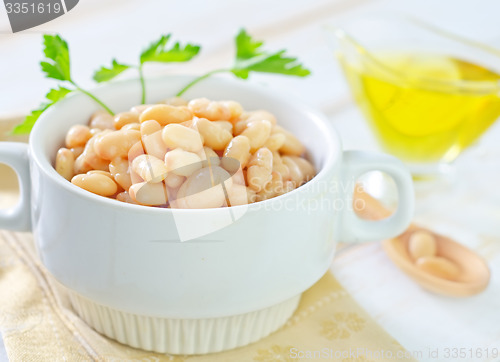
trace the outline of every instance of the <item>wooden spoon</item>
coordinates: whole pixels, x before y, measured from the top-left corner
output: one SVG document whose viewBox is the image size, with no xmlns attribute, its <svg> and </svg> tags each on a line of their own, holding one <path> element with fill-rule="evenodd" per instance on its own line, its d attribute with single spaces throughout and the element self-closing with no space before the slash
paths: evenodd
<svg viewBox="0 0 500 362">
<path fill-rule="evenodd" d="M 412 223 L 405 232 L 398 237 L 382 241 L 382 245 L 386 253 L 395 264 L 424 288 L 436 293 L 449 296 L 468 296 L 476 294 L 484 290 L 488 285 L 490 278 L 490 271 L 484 259 L 471 250 L 449 238 Z M 459 273 L 455 280 L 448 280 L 433 275 L 416 267 L 415 262 L 410 254 L 408 245 L 410 237 L 415 231 L 424 231 L 432 235 L 436 241 L 436 255 L 447 259 L 458 265 Z M 388 210 L 375 199 L 365 192 L 359 187 L 355 187 L 354 199 L 362 199 L 366 206 L 358 215 L 369 220 L 379 220 L 389 216 L 393 213 Z"/>
</svg>

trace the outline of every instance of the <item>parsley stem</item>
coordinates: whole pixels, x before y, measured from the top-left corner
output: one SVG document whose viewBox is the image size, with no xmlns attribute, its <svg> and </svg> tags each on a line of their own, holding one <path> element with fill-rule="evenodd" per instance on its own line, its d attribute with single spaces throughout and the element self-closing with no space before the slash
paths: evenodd
<svg viewBox="0 0 500 362">
<path fill-rule="evenodd" d="M 182 96 L 187 90 L 199 82 L 217 73 L 227 72 L 231 70 L 229 69 L 216 69 L 218 70 L 211 71 L 207 73 L 206 74 L 196 78 L 179 91 L 176 95 L 178 97 Z"/>
<path fill-rule="evenodd" d="M 114 115 L 114 112 L 100 100 L 95 96 L 94 95 L 78 86 L 75 82 L 71 81 L 69 82 L 74 85 L 78 91 L 82 92 L 83 93 L 92 99 L 96 102 L 108 112 L 109 114 Z"/>
<path fill-rule="evenodd" d="M 142 64 L 141 63 L 138 67 L 139 74 L 141 86 L 142 91 L 141 100 L 141 104 L 145 104 L 146 98 L 146 93 L 145 82 L 143 72 Z"/>
</svg>

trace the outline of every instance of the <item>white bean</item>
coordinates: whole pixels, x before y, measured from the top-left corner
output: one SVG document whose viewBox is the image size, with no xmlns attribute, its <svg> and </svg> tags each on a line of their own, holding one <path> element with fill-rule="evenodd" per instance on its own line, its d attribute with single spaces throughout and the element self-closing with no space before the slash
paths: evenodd
<svg viewBox="0 0 500 362">
<path fill-rule="evenodd" d="M 221 162 L 220 158 L 216 152 L 212 149 L 208 147 L 205 146 L 201 151 L 197 153 L 200 157 L 203 162 L 203 167 L 212 166 L 219 166 Z"/>
<path fill-rule="evenodd" d="M 151 104 L 140 104 L 142 105 L 138 105 L 131 108 L 130 111 L 136 113 L 140 116 L 145 110 L 155 105 Z"/>
<path fill-rule="evenodd" d="M 249 187 L 258 192 L 262 191 L 267 184 L 272 180 L 272 160 L 273 156 L 271 151 L 266 148 L 260 148 L 250 159 L 248 164 L 247 175 L 247 180 Z"/>
<path fill-rule="evenodd" d="M 109 129 L 113 130 L 115 129 L 114 124 L 114 119 L 112 115 L 106 111 L 104 110 L 99 110 L 94 113 L 91 117 L 89 124 L 90 128 L 96 128 L 104 130 L 105 129 Z"/>
<path fill-rule="evenodd" d="M 205 118 L 198 118 L 193 123 L 193 127 L 198 130 L 199 134 L 203 137 L 204 143 L 207 146 L 215 150 L 222 150 L 226 147 L 233 137 L 232 138 L 232 134 L 223 128 Z"/>
<path fill-rule="evenodd" d="M 183 184 L 180 188 L 177 194 L 176 207 L 181 208 L 193 209 L 216 208 L 223 206 L 225 202 L 225 194 L 223 184 L 226 189 L 232 187 L 232 180 L 228 172 L 220 167 L 206 167 L 194 172 Z"/>
<path fill-rule="evenodd" d="M 111 161 L 116 158 L 123 158 L 127 157 L 129 151 L 133 145 L 141 141 L 141 132 L 134 130 L 122 130 L 118 131 L 115 131 L 105 135 L 96 140 L 94 148 L 96 153 L 103 159 Z"/>
<path fill-rule="evenodd" d="M 232 173 L 233 184 L 245 185 L 246 187 L 246 180 L 244 171 L 240 168 L 235 172 L 233 173 L 229 171 L 227 171 L 231 174 Z"/>
<path fill-rule="evenodd" d="M 124 190 L 128 190 L 132 184 L 131 175 L 129 169 L 129 161 L 125 159 L 118 158 L 112 161 L 111 161 L 109 165 L 109 169 L 111 174 L 114 178 L 118 185 L 120 185 Z"/>
<path fill-rule="evenodd" d="M 66 135 L 65 142 L 67 148 L 72 148 L 85 146 L 87 142 L 92 136 L 92 135 L 88 126 L 78 124 L 71 127 Z"/>
<path fill-rule="evenodd" d="M 84 151 L 84 147 L 73 147 L 75 148 L 71 148 L 71 150 L 74 155 L 75 159 L 80 156 L 83 152 Z"/>
<path fill-rule="evenodd" d="M 268 139 L 271 133 L 271 128 L 272 126 L 270 122 L 266 120 L 262 120 L 260 121 L 256 121 L 249 123 L 247 128 L 241 133 L 242 136 L 246 136 L 250 142 L 250 151 L 253 153 L 264 145 Z"/>
<path fill-rule="evenodd" d="M 280 174 L 276 172 L 272 172 L 271 181 L 263 187 L 263 188 L 257 195 L 257 200 L 260 201 L 266 200 L 283 194 L 284 192 L 283 186 L 283 182 L 282 178 Z"/>
<path fill-rule="evenodd" d="M 121 130 L 131 130 L 140 131 L 140 124 L 138 123 L 129 123 L 131 124 L 127 124 L 122 127 Z"/>
<path fill-rule="evenodd" d="M 275 151 L 273 153 L 273 171 L 281 174 L 283 180 L 289 180 L 290 178 L 290 171 L 288 167 L 284 164 L 280 155 L 279 152 Z"/>
<path fill-rule="evenodd" d="M 82 154 L 75 160 L 74 173 L 77 174 L 85 173 L 93 169 L 107 171 L 109 166 L 109 161 L 101 158 L 95 151 L 95 143 L 102 137 L 110 132 L 112 132 L 107 130 L 97 134 L 90 139 L 87 143 Z"/>
<path fill-rule="evenodd" d="M 140 116 L 140 123 L 150 120 L 156 120 L 159 124 L 163 126 L 174 123 L 179 123 L 187 121 L 192 119 L 193 115 L 191 111 L 186 107 L 182 106 L 178 107 L 164 104 L 159 104 L 150 107 L 143 111 Z"/>
<path fill-rule="evenodd" d="M 245 136 L 238 136 L 233 138 L 226 148 L 224 152 L 224 157 L 222 161 L 223 167 L 227 169 L 232 166 L 233 162 L 229 159 L 234 159 L 238 161 L 241 168 L 245 168 L 251 155 L 250 152 L 250 143 L 249 139 Z"/>
<path fill-rule="evenodd" d="M 282 153 L 290 155 L 299 156 L 305 152 L 305 148 L 303 144 L 290 132 L 279 126 L 273 126 L 272 134 L 280 133 L 285 135 L 285 142 L 279 150 Z"/>
<path fill-rule="evenodd" d="M 177 106 L 187 106 L 189 102 L 184 99 L 179 97 L 172 97 L 166 99 L 159 103 L 163 103 L 168 105 Z"/>
<path fill-rule="evenodd" d="M 299 168 L 300 169 L 303 176 L 303 182 L 307 182 L 311 180 L 315 175 L 316 174 L 314 166 L 307 160 L 304 158 L 296 156 L 288 156 Z"/>
<path fill-rule="evenodd" d="M 118 189 L 116 184 L 111 178 L 101 174 L 95 173 L 90 174 L 82 174 L 74 176 L 71 181 L 75 185 L 81 188 L 101 196 L 111 196 L 115 194 Z"/>
<path fill-rule="evenodd" d="M 138 113 L 128 111 L 130 112 L 123 112 L 119 113 L 114 116 L 114 125 L 115 129 L 119 130 L 126 125 L 135 123 L 139 123 L 139 117 Z"/>
<path fill-rule="evenodd" d="M 227 121 L 213 121 L 214 124 L 222 128 L 227 131 L 232 135 L 233 129 L 233 125 L 231 122 Z"/>
<path fill-rule="evenodd" d="M 252 122 L 256 122 L 265 120 L 270 122 L 272 126 L 276 125 L 276 118 L 269 112 L 262 110 L 257 111 L 248 112 L 241 115 L 235 123 L 234 130 L 234 134 L 237 135 L 241 134 L 248 126 Z"/>
<path fill-rule="evenodd" d="M 141 182 L 132 185 L 129 190 L 130 197 L 136 202 L 143 205 L 152 206 L 162 205 L 167 203 L 168 198 L 165 186 L 162 182 L 156 183 Z"/>
<path fill-rule="evenodd" d="M 249 122 L 253 121 L 266 120 L 270 121 L 272 125 L 276 125 L 277 124 L 277 120 L 275 116 L 271 113 L 265 110 L 257 110 L 255 111 L 247 112 L 240 115 L 240 120 L 245 120 Z"/>
<path fill-rule="evenodd" d="M 201 135 L 195 130 L 183 126 L 178 124 L 169 124 L 165 126 L 162 132 L 163 141 L 167 147 L 172 149 L 177 148 L 181 148 L 189 152 L 196 152 L 200 151 L 203 147 L 203 139 Z"/>
<path fill-rule="evenodd" d="M 205 98 L 192 99 L 188 104 L 188 107 L 196 117 L 205 118 L 212 121 L 223 120 L 227 120 L 231 119 L 232 114 L 227 104 L 222 103 L 224 102 L 211 101 Z"/>
<path fill-rule="evenodd" d="M 62 148 L 57 151 L 55 166 L 57 172 L 66 179 L 70 181 L 74 175 L 74 168 L 75 158 L 73 153 L 69 149 L 65 148 Z"/>
<path fill-rule="evenodd" d="M 167 172 L 172 172 L 180 176 L 190 176 L 194 172 L 202 167 L 202 161 L 200 157 L 195 153 L 189 152 L 182 149 L 174 149 L 174 150 L 167 152 L 165 156 L 165 163 L 167 168 Z"/>
<path fill-rule="evenodd" d="M 450 280 L 456 280 L 460 274 L 460 268 L 455 263 L 448 259 L 442 257 L 434 256 L 425 256 L 419 258 L 416 262 L 416 267 L 421 270 L 433 275 L 439 278 Z"/>
<path fill-rule="evenodd" d="M 420 230 L 415 232 L 411 234 L 409 241 L 408 248 L 413 259 L 416 260 L 422 257 L 431 256 L 436 256 L 437 250 L 437 246 L 435 238 L 432 234 L 424 230 Z"/>
<path fill-rule="evenodd" d="M 119 193 L 116 196 L 116 200 L 127 203 L 136 204 L 137 204 L 131 197 L 129 193 L 126 191 Z"/>
<path fill-rule="evenodd" d="M 180 187 L 186 179 L 184 176 L 180 176 L 170 171 L 164 181 L 165 183 L 169 188 L 176 189 Z"/>
<path fill-rule="evenodd" d="M 145 149 L 146 153 L 160 159 L 164 159 L 166 153 L 168 149 L 163 140 L 162 132 L 158 131 L 158 132 L 148 135 L 142 136 L 142 142 Z"/>
<path fill-rule="evenodd" d="M 141 123 L 141 127 L 140 132 L 141 130 L 141 136 L 145 136 L 153 134 L 162 130 L 162 127 L 157 121 L 153 120 L 149 120 Z"/>
<path fill-rule="evenodd" d="M 294 183 L 295 187 L 298 187 L 302 185 L 302 184 L 305 180 L 305 176 L 301 169 L 297 164 L 291 157 L 287 156 L 282 156 L 284 157 L 281 157 L 283 164 L 288 167 L 289 173 L 289 179 Z"/>
<path fill-rule="evenodd" d="M 286 136 L 283 134 L 277 133 L 275 134 L 271 134 L 267 141 L 265 143 L 263 147 L 265 147 L 269 149 L 274 152 L 274 151 L 278 151 L 284 144 L 286 140 Z"/>
<path fill-rule="evenodd" d="M 140 155 L 134 159 L 131 165 L 132 170 L 138 174 L 144 180 L 151 183 L 155 183 L 163 181 L 167 176 L 168 171 L 166 165 L 162 160 L 150 155 Z"/>
<path fill-rule="evenodd" d="M 243 108 L 242 108 L 241 104 L 235 101 L 230 100 L 228 101 L 221 101 L 220 103 L 225 106 L 229 110 L 230 114 L 230 119 L 231 121 L 235 120 L 239 118 L 243 112 Z"/>
<path fill-rule="evenodd" d="M 233 206 L 249 204 L 249 200 L 247 191 L 247 187 L 245 185 L 237 184 L 233 183 L 231 187 L 227 189 L 227 193 L 229 204 L 228 206 Z"/>
</svg>

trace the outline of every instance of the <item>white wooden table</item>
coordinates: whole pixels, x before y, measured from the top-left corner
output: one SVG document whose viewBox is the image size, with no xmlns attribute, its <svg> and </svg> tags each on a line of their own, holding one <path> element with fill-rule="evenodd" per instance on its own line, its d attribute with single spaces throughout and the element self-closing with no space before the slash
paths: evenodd
<svg viewBox="0 0 500 362">
<path fill-rule="evenodd" d="M 291 92 L 324 111 L 338 128 L 346 148 L 377 149 L 360 113 L 350 100 L 349 92 L 321 29 L 321 25 L 374 12 L 389 12 L 415 15 L 453 31 L 500 47 L 500 30 L 497 19 L 500 12 L 500 3 L 494 0 L 471 1 L 445 0 L 378 1 L 374 0 L 238 0 L 184 1 L 82 0 L 71 12 L 45 25 L 14 35 L 10 33 L 5 12 L 0 5 L 0 118 L 7 114 L 26 111 L 36 106 L 53 82 L 42 77 L 38 64 L 41 57 L 41 34 L 47 32 L 59 32 L 69 41 L 74 77 L 84 86 L 92 87 L 91 73 L 114 56 L 124 62 L 134 62 L 141 48 L 161 34 L 172 32 L 175 39 L 203 44 L 202 54 L 192 63 L 170 66 L 149 64 L 145 74 L 196 73 L 230 64 L 233 52 L 233 36 L 242 25 L 257 38 L 265 39 L 269 49 L 286 48 L 314 71 L 310 77 L 302 80 L 271 76 L 251 76 L 251 82 L 266 82 L 279 91 Z M 435 194 L 418 193 L 416 221 L 453 237 L 476 250 L 489 261 L 492 272 L 491 284 L 487 291 L 475 297 L 463 299 L 451 299 L 429 294 L 418 287 L 389 261 L 378 243 L 350 247 L 337 256 L 332 269 L 337 278 L 362 306 L 409 351 L 415 351 L 421 360 L 438 361 L 469 361 L 495 360 L 484 358 L 445 359 L 446 348 L 500 348 L 500 197 L 499 185 L 500 175 L 500 123 L 481 140 L 479 145 L 465 153 L 458 161 L 458 183 Z M 428 350 L 438 349 L 439 358 L 429 358 Z M 3 354 L 0 342 L 0 361 Z"/>
</svg>

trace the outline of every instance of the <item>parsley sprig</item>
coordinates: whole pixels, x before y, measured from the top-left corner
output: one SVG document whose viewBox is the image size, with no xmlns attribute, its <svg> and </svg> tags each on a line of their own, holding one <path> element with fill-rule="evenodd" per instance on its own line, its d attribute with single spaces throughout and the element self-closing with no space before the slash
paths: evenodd
<svg viewBox="0 0 500 362">
<path fill-rule="evenodd" d="M 235 60 L 232 67 L 213 70 L 195 79 L 184 87 L 176 96 L 180 96 L 197 83 L 217 73 L 228 72 L 242 79 L 247 79 L 252 72 L 269 73 L 303 77 L 309 75 L 310 71 L 303 66 L 295 57 L 288 56 L 285 50 L 270 52 L 262 50 L 263 42 L 255 40 L 242 28 L 235 38 L 236 52 Z M 58 35 L 44 35 L 44 49 L 45 59 L 40 63 L 42 70 L 47 77 L 63 82 L 72 86 L 68 88 L 60 85 L 56 88 L 50 90 L 46 96 L 46 101 L 30 113 L 20 125 L 16 126 L 12 132 L 16 134 L 22 134 L 29 133 L 37 120 L 43 112 L 70 93 L 76 91 L 86 94 L 112 115 L 113 111 L 94 95 L 81 87 L 71 77 L 69 49 L 67 42 Z M 159 40 L 150 44 L 140 55 L 138 65 L 132 65 L 121 63 L 113 59 L 109 68 L 103 66 L 94 73 L 93 79 L 99 83 L 109 81 L 128 69 L 133 68 L 138 70 L 142 90 L 141 101 L 145 104 L 146 96 L 146 90 L 143 69 L 144 64 L 148 62 L 158 62 L 165 63 L 189 61 L 199 53 L 200 46 L 192 44 L 181 45 L 178 41 L 168 48 L 171 34 L 161 36 Z"/>
<path fill-rule="evenodd" d="M 308 76 L 311 72 L 298 62 L 296 57 L 287 56 L 285 50 L 281 50 L 276 52 L 270 52 L 261 50 L 264 42 L 255 40 L 247 33 L 245 29 L 241 29 L 235 38 L 236 52 L 235 60 L 232 67 L 213 70 L 195 79 L 178 92 L 176 96 L 182 96 L 186 91 L 199 82 L 217 73 L 230 72 L 240 79 L 247 79 L 251 72 L 271 73 L 303 77 Z"/>
<path fill-rule="evenodd" d="M 45 95 L 47 102 L 42 103 L 37 109 L 31 111 L 29 115 L 25 117 L 24 121 L 20 124 L 15 127 L 12 132 L 14 134 L 28 134 L 33 127 L 36 121 L 45 110 L 61 99 L 63 99 L 71 90 L 60 86 L 56 89 L 52 89 Z"/>
<path fill-rule="evenodd" d="M 25 118 L 23 122 L 15 127 L 12 132 L 14 134 L 25 134 L 30 132 L 33 126 L 42 113 L 51 106 L 63 98 L 69 93 L 76 90 L 85 94 L 95 101 L 111 114 L 114 114 L 105 104 L 94 95 L 79 86 L 73 79 L 71 75 L 69 49 L 67 42 L 58 35 L 44 35 L 44 54 L 46 59 L 40 63 L 42 71 L 45 73 L 46 77 L 61 81 L 73 85 L 73 89 L 67 88 L 60 86 L 55 89 L 51 89 L 46 96 L 47 101 L 41 104 L 38 108 L 34 110 Z"/>
<path fill-rule="evenodd" d="M 170 48 L 166 47 L 171 37 L 171 34 L 166 35 L 162 35 L 159 40 L 149 45 L 140 55 L 139 60 L 139 64 L 136 66 L 120 63 L 115 59 L 112 60 L 111 68 L 102 67 L 97 71 L 95 73 L 93 79 L 98 83 L 111 80 L 129 68 L 134 68 L 138 70 L 142 89 L 141 103 L 145 104 L 146 96 L 146 91 L 145 82 L 143 74 L 143 67 L 146 62 L 159 62 L 163 63 L 178 62 L 185 62 L 190 60 L 198 54 L 200 50 L 200 45 L 189 44 L 189 43 L 183 46 L 178 42 L 174 43 Z"/>
</svg>

